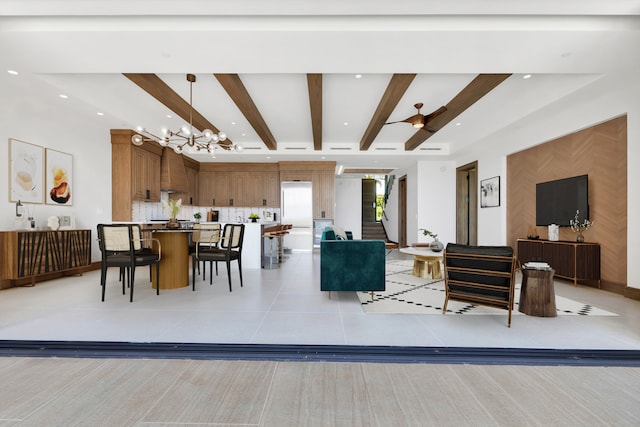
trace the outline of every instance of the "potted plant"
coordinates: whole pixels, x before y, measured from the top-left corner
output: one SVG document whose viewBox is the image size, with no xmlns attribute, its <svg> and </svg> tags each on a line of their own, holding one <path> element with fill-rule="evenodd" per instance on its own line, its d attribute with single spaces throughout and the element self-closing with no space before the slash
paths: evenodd
<svg viewBox="0 0 640 427">
<path fill-rule="evenodd" d="M 163 206 L 165 210 L 169 213 L 170 217 L 170 221 L 167 225 L 168 228 L 179 228 L 180 226 L 177 220 L 177 214 L 179 213 L 181 205 L 181 199 L 176 200 L 172 199 L 167 200 L 169 201 L 162 201 Z"/>
<path fill-rule="evenodd" d="M 444 244 L 437 239 L 438 235 L 426 229 L 421 228 L 423 235 L 434 238 L 433 239 L 433 240 L 430 244 L 430 249 L 435 252 L 439 252 L 443 250 L 444 248 Z"/>
<path fill-rule="evenodd" d="M 193 214 L 194 220 L 195 218 L 195 223 L 199 223 L 201 219 L 201 217 L 202 217 L 200 212 L 197 212 Z"/>
<path fill-rule="evenodd" d="M 259 215 L 255 213 L 252 213 L 249 215 L 249 219 L 251 219 L 251 222 L 257 222 L 257 221 L 260 217 Z"/>
</svg>

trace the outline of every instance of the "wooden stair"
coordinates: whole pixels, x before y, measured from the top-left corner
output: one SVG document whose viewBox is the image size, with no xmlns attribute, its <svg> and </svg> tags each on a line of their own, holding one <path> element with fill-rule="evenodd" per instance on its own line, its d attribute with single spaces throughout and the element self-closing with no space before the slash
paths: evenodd
<svg viewBox="0 0 640 427">
<path fill-rule="evenodd" d="M 383 225 L 382 226 L 382 222 L 363 222 L 362 227 L 362 240 L 382 240 L 388 243 L 390 243 Z"/>
</svg>

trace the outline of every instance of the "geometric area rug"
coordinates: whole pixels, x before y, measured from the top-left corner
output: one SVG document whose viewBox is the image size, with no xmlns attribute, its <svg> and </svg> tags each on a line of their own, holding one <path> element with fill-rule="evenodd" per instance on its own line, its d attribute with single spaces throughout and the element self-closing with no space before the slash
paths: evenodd
<svg viewBox="0 0 640 427">
<path fill-rule="evenodd" d="M 394 260 L 386 262 L 386 290 L 382 292 L 374 292 L 376 298 L 372 301 L 370 292 L 356 292 L 365 313 L 406 314 L 441 314 L 445 296 L 444 280 L 437 280 L 425 279 L 413 276 L 413 260 Z M 567 298 L 556 295 L 556 307 L 558 316 L 567 315 L 596 316 L 617 316 L 617 314 Z M 492 315 L 504 313 L 504 310 L 456 301 L 449 301 L 446 314 L 473 315 Z M 516 283 L 512 315 L 523 315 L 518 310 L 518 306 L 520 283 Z"/>
</svg>

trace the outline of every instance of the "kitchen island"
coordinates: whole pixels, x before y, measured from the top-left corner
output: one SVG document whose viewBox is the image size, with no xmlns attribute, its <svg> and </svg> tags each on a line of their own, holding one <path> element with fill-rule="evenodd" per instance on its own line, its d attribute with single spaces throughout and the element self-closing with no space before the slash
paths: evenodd
<svg viewBox="0 0 640 427">
<path fill-rule="evenodd" d="M 145 228 L 145 232 L 149 232 L 160 241 L 161 249 L 160 274 L 160 289 L 175 289 L 189 286 L 190 281 L 189 274 L 189 235 L 193 230 L 188 228 L 176 229 L 153 228 L 150 230 Z M 245 228 L 242 251 L 242 269 L 260 269 L 262 265 L 262 234 L 263 224 L 257 223 L 244 223 Z M 156 287 L 155 270 L 152 274 L 153 287 Z M 225 224 L 221 223 L 222 231 Z M 202 224 L 213 224 L 206 222 Z M 147 224 L 141 224 L 143 227 Z"/>
</svg>

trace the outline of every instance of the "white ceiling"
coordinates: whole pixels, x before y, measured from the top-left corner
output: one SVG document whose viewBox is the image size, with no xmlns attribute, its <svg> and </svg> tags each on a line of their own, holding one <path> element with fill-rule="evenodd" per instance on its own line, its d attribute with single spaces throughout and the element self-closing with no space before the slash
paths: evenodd
<svg viewBox="0 0 640 427">
<path fill-rule="evenodd" d="M 190 95 L 185 73 L 197 74 L 192 105 L 234 141 L 249 149 L 241 153 L 221 153 L 214 161 L 335 160 L 346 168 L 395 168 L 436 156 L 452 159 L 468 147 L 601 78 L 625 79 L 635 86 L 640 66 L 640 1 L 485 0 L 307 1 L 94 1 L 0 1 L 0 83 L 11 96 L 33 97 L 34 102 L 58 102 L 59 108 L 94 117 L 100 111 L 106 128 L 180 128 L 182 119 L 166 119 L 168 109 L 120 73 L 154 73 L 185 99 Z M 408 123 L 385 125 L 368 151 L 359 151 L 359 144 L 393 73 L 414 73 L 418 74 L 388 120 L 401 120 L 416 113 L 413 104 L 424 102 L 423 115 L 445 105 L 479 73 L 512 73 L 512 76 L 413 151 L 404 152 L 404 142 L 416 132 Z M 238 73 L 277 142 L 278 150 L 268 150 L 212 73 Z M 323 150 L 314 152 L 306 73 L 323 73 Z M 212 161 L 206 154 L 191 156 L 201 161 Z M 20 72 L 16 77 L 5 72 L 10 69 Z"/>
</svg>

